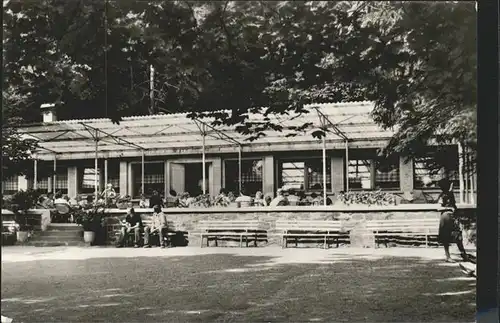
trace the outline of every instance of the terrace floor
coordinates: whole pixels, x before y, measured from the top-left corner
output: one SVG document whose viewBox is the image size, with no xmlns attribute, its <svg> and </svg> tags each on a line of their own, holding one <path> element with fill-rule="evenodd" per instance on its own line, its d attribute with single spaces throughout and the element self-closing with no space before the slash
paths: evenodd
<svg viewBox="0 0 500 323">
<path fill-rule="evenodd" d="M 322 249 L 282 249 L 278 247 L 254 248 L 210 248 L 134 249 L 59 247 L 44 248 L 11 246 L 2 248 L 2 294 L 1 305 L 2 315 L 13 318 L 15 322 L 149 322 L 211 322 L 259 321 L 274 322 L 332 322 L 345 321 L 368 322 L 473 322 L 475 318 L 475 279 L 464 275 L 457 264 L 444 262 L 441 248 Z"/>
</svg>

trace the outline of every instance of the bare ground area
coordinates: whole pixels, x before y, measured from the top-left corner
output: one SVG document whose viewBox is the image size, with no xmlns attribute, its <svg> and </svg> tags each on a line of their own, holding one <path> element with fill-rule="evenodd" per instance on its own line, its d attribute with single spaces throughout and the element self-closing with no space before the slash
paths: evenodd
<svg viewBox="0 0 500 323">
<path fill-rule="evenodd" d="M 375 250 L 342 248 L 329 250 L 264 248 L 253 249 L 222 248 L 128 249 L 98 248 L 37 248 L 7 247 L 2 249 L 2 315 L 13 318 L 15 322 L 199 322 L 263 321 L 268 322 L 332 322 L 336 321 L 381 322 L 473 322 L 475 313 L 475 279 L 467 277 L 461 272 L 457 265 L 443 262 L 442 251 L 435 249 L 392 248 Z"/>
</svg>

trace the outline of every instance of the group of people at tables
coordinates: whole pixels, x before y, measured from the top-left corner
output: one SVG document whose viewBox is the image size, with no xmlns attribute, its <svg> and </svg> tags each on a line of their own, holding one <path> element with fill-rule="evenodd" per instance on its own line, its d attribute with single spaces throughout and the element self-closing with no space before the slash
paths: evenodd
<svg viewBox="0 0 500 323">
<path fill-rule="evenodd" d="M 94 205 L 95 198 L 95 194 L 89 194 L 84 198 L 79 195 L 71 199 L 68 195 L 64 195 L 59 191 L 54 194 L 51 192 L 40 195 L 36 204 L 36 208 L 41 209 L 46 209 L 57 210 L 56 214 L 67 215 L 69 222 L 74 222 L 70 220 L 71 216 L 71 211 L 77 209 L 84 209 Z M 106 188 L 98 195 L 97 203 L 103 204 L 112 199 L 116 198 L 116 193 L 112 185 L 113 184 L 108 184 Z"/>
<path fill-rule="evenodd" d="M 78 194 L 76 197 L 71 198 L 67 195 L 64 195 L 59 191 L 55 193 L 50 192 L 46 194 L 42 194 L 38 199 L 36 207 L 38 208 L 53 209 L 58 205 L 66 205 L 72 208 L 85 207 L 94 203 L 95 198 L 95 194 L 89 194 L 84 198 Z M 113 199 L 116 197 L 116 193 L 112 185 L 113 184 L 108 184 L 106 188 L 98 195 L 98 202 L 104 203 L 106 199 Z"/>
<path fill-rule="evenodd" d="M 323 205 L 323 198 L 314 192 L 307 196 L 301 191 L 278 189 L 274 198 L 270 195 L 264 195 L 261 191 L 256 192 L 255 197 L 250 196 L 244 190 L 237 196 L 223 188 L 213 200 L 213 206 L 226 207 L 235 204 L 250 206 L 268 206 L 305 205 Z M 55 193 L 49 192 L 48 194 L 40 196 L 37 202 L 36 208 L 53 209 L 59 209 L 58 206 L 64 206 L 68 208 L 68 214 L 72 210 L 85 208 L 94 205 L 95 199 L 95 194 L 89 194 L 85 198 L 79 195 L 73 198 L 59 192 Z M 189 193 L 184 193 L 178 196 L 176 192 L 172 190 L 170 196 L 172 203 L 166 203 L 157 191 L 154 191 L 148 201 L 142 194 L 139 204 L 139 208 L 149 208 L 153 206 L 165 207 L 168 206 L 186 208 L 194 205 L 195 198 L 190 196 Z M 98 204 L 105 204 L 109 205 L 117 196 L 112 184 L 108 184 L 104 190 L 99 194 L 97 200 Z M 327 197 L 327 205 L 332 205 L 332 200 Z"/>
<path fill-rule="evenodd" d="M 249 206 L 269 206 L 273 207 L 277 206 L 298 205 L 323 205 L 323 198 L 315 193 L 314 192 L 307 197 L 303 191 L 287 190 L 282 188 L 278 189 L 274 198 L 270 195 L 265 195 L 259 191 L 255 193 L 255 198 L 247 195 L 243 189 L 238 197 L 234 197 L 233 193 L 228 193 L 223 188 L 215 199 L 215 206 L 226 206 L 232 203 L 245 204 Z M 327 196 L 327 205 L 332 205 L 332 200 Z"/>
</svg>

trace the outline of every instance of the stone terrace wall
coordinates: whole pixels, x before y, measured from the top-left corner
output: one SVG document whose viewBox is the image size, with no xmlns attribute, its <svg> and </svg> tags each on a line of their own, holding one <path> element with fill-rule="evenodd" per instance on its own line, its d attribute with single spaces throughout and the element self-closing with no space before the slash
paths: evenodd
<svg viewBox="0 0 500 323">
<path fill-rule="evenodd" d="M 345 228 L 352 231 L 351 243 L 360 246 L 373 246 L 362 239 L 355 233 L 363 231 L 363 225 L 366 220 L 389 219 L 434 218 L 439 219 L 440 214 L 434 207 L 425 207 L 400 209 L 392 207 L 378 207 L 353 209 L 352 211 L 321 208 L 315 208 L 299 207 L 278 209 L 249 208 L 233 209 L 205 209 L 165 209 L 168 220 L 174 222 L 177 230 L 188 231 L 189 246 L 199 246 L 201 242 L 199 225 L 199 221 L 216 220 L 258 220 L 266 224 L 268 231 L 268 245 L 276 245 L 280 243 L 280 233 L 276 229 L 276 220 L 339 220 L 343 222 Z M 465 219 L 475 219 L 475 209 L 468 208 L 459 210 Z M 136 212 L 143 214 L 143 217 L 151 213 L 151 210 L 144 210 L 136 209 Z M 118 216 L 123 219 L 124 211 L 116 211 L 112 217 Z"/>
</svg>

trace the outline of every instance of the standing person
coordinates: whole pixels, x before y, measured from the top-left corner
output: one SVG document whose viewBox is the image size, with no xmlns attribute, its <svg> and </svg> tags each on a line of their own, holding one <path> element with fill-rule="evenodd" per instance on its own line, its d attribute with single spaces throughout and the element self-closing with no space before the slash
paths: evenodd
<svg viewBox="0 0 500 323">
<path fill-rule="evenodd" d="M 126 215 L 124 226 L 121 230 L 120 236 L 118 240 L 117 247 L 123 247 L 125 240 L 128 238 L 129 234 L 134 234 L 135 240 L 134 248 L 139 248 L 139 243 L 141 236 L 141 230 L 143 226 L 142 219 L 140 215 L 136 213 L 134 209 L 130 208 L 127 212 L 127 217 Z"/>
<path fill-rule="evenodd" d="M 149 242 L 151 234 L 158 234 L 161 247 L 164 248 L 166 247 L 163 237 L 164 232 L 167 228 L 167 220 L 166 216 L 162 211 L 160 205 L 154 205 L 154 212 L 152 218 L 152 222 L 151 227 L 148 225 L 145 229 L 144 240 L 144 248 L 150 248 L 151 246 Z"/>
<path fill-rule="evenodd" d="M 149 200 L 149 206 L 152 207 L 156 206 L 163 207 L 164 205 L 163 201 L 161 197 L 158 192 L 158 191 L 155 190 Z"/>
<path fill-rule="evenodd" d="M 455 198 L 453 193 L 450 189 L 452 185 L 448 179 L 444 178 L 437 183 L 442 191 L 438 199 L 438 203 L 440 203 L 441 209 L 441 214 L 439 228 L 439 234 L 438 239 L 443 245 L 445 250 L 446 260 L 448 262 L 452 262 L 449 250 L 450 243 L 456 243 L 461 253 L 463 260 L 467 261 L 468 257 L 463 246 L 461 229 L 455 216 L 457 209 Z"/>
</svg>

